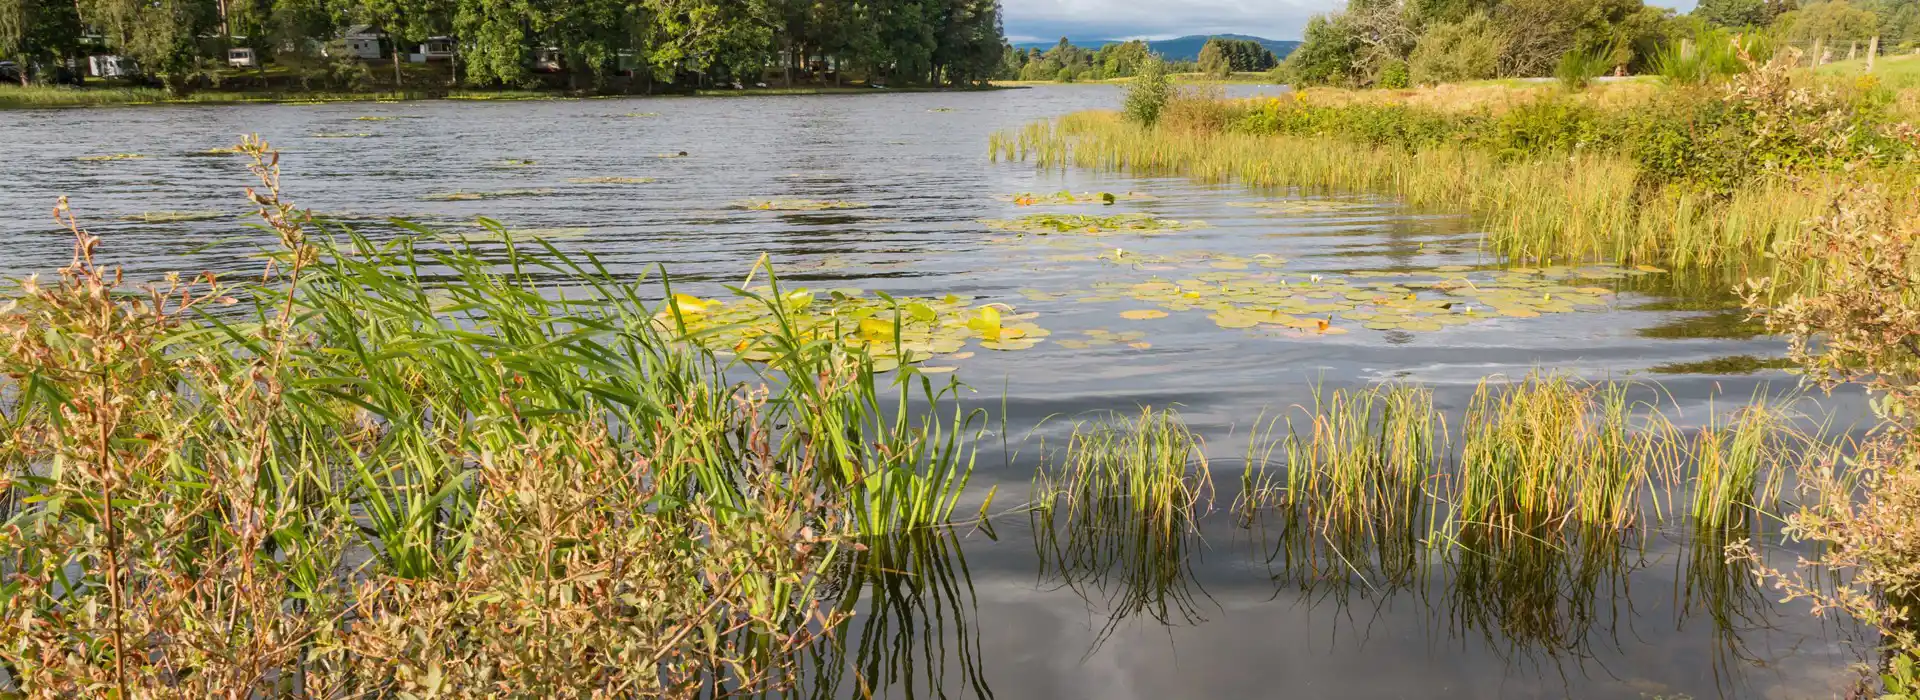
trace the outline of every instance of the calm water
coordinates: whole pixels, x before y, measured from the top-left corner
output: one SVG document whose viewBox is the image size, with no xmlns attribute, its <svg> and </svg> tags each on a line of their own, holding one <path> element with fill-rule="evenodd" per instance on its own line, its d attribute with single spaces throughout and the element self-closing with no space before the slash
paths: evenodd
<svg viewBox="0 0 1920 700">
<path fill-rule="evenodd" d="M 1284 272 L 1303 275 L 1483 264 L 1472 222 L 1357 193 L 1266 192 L 990 162 L 985 149 L 990 132 L 1073 111 L 1119 104 L 1118 87 L 1062 86 L 978 94 L 241 106 L 0 112 L 0 276 L 52 270 L 68 259 L 67 237 L 47 216 L 56 196 L 67 193 L 112 260 L 143 277 L 171 270 L 250 272 L 258 236 L 240 225 L 248 176 L 236 157 L 196 155 L 256 132 L 283 150 L 289 199 L 381 234 L 389 216 L 460 228 L 481 214 L 595 254 L 625 274 L 665 267 L 714 291 L 767 252 L 796 284 L 934 295 L 960 293 L 1013 304 L 1063 340 L 1092 329 L 1146 331 L 1147 350 L 1120 344 L 1074 350 L 1054 343 L 955 362 L 984 405 L 1006 400 L 1014 440 L 1048 417 L 1177 404 L 1216 458 L 1216 481 L 1234 484 L 1246 428 L 1255 416 L 1307 401 L 1310 389 L 1404 378 L 1429 384 L 1454 417 L 1482 377 L 1542 370 L 1661 381 L 1673 417 L 1693 426 L 1763 390 L 1790 390 L 1788 375 L 1646 374 L 1652 367 L 1738 355 L 1779 356 L 1785 345 L 1725 328 L 1733 315 L 1669 311 L 1660 275 L 1641 277 L 1607 307 L 1531 318 L 1498 318 L 1432 332 L 1353 330 L 1341 336 L 1255 334 L 1217 327 L 1197 311 L 1142 323 L 1117 316 L 1140 302 L 1074 302 L 1097 284 L 1197 274 L 1180 265 L 1120 266 L 1089 259 L 1109 246 L 1150 254 L 1264 254 L 1287 259 Z M 1566 616 L 1559 634 L 1541 636 L 1506 613 L 1466 612 L 1448 571 L 1404 587 L 1343 578 L 1337 587 L 1270 561 L 1273 539 L 1214 515 L 1169 612 L 1129 609 L 1124 584 L 1094 585 L 1043 571 L 1024 515 L 955 536 L 943 550 L 948 574 L 892 582 L 923 596 L 889 627 L 864 632 L 865 613 L 837 665 L 861 671 L 877 695 L 1022 698 L 1213 697 L 1829 697 L 1838 692 L 1838 667 L 1853 658 L 1846 635 L 1756 595 L 1719 620 L 1703 611 L 1686 554 L 1661 534 L 1631 553 L 1630 573 L 1600 588 L 1598 608 Z M 1016 207 L 1007 194 L 1064 190 L 1150 193 L 1099 212 L 1135 211 L 1212 226 L 1165 237 L 1104 237 L 1094 246 L 1002 242 L 978 220 L 1088 207 Z M 1034 466 L 988 457 L 970 488 L 975 499 L 997 485 L 1002 503 L 1021 500 Z M 742 199 L 848 200 L 870 207 L 826 212 L 748 212 L 729 206 Z M 1322 197 L 1348 206 L 1309 214 L 1229 205 Z M 230 216 L 163 225 L 121 219 L 161 211 Z M 436 194 L 536 191 L 476 201 L 434 201 Z M 651 184 L 580 184 L 584 177 L 655 178 Z M 1824 404 L 1849 421 L 1861 410 L 1844 396 Z M 140 153 L 135 160 L 80 162 L 81 156 Z M 823 694 L 860 696 L 850 676 Z M 1058 437 L 1067 423 L 1055 420 L 1038 432 Z M 1023 289 L 1068 295 L 1042 302 Z"/>
</svg>

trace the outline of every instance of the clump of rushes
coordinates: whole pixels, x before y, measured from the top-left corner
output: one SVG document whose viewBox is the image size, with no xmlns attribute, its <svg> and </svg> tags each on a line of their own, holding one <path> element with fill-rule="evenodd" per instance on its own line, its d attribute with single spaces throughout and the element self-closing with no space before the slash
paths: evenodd
<svg viewBox="0 0 1920 700">
<path fill-rule="evenodd" d="M 1630 384 L 1619 383 L 1586 384 L 1560 376 L 1532 376 L 1513 384 L 1483 383 L 1471 400 L 1462 430 L 1461 460 L 1448 493 L 1460 527 L 1489 529 L 1512 536 L 1530 537 L 1575 525 L 1621 532 L 1639 520 L 1641 496 L 1653 493 L 1655 471 L 1663 464 L 1662 451 L 1673 444 L 1668 426 L 1649 405 L 1649 429 L 1635 428 L 1636 404 L 1629 399 Z"/>
<path fill-rule="evenodd" d="M 1132 420 L 1117 415 L 1106 421 L 1077 425 L 1057 468 L 1041 468 L 1033 484 L 1033 517 L 1043 576 L 1052 577 L 1091 600 L 1104 597 L 1110 620 L 1099 636 L 1102 640 L 1127 618 L 1143 613 L 1163 623 L 1196 620 L 1199 612 L 1191 577 L 1191 560 L 1200 541 L 1195 525 L 1196 512 L 1212 500 L 1213 484 L 1199 437 L 1192 433 L 1176 413 L 1146 408 Z"/>
<path fill-rule="evenodd" d="M 1715 416 L 1713 422 L 1698 433 L 1692 452 L 1696 470 L 1691 516 L 1695 529 L 1720 531 L 1747 525 L 1749 514 L 1764 512 L 1779 497 L 1784 471 L 1774 465 L 1791 464 L 1792 456 L 1788 442 L 1796 435 L 1784 407 L 1770 404 L 1765 396 L 1758 396 L 1754 402 L 1727 417 Z"/>
<path fill-rule="evenodd" d="M 1390 534 L 1423 532 L 1430 524 L 1420 520 L 1428 513 L 1425 493 L 1447 447 L 1446 424 L 1434 409 L 1429 389 L 1391 383 L 1354 390 L 1314 391 L 1314 406 L 1306 411 L 1309 427 L 1303 432 L 1290 423 L 1283 447 L 1288 464 L 1282 501 L 1290 517 L 1306 520 L 1321 530 L 1383 538 Z"/>
<path fill-rule="evenodd" d="M 10 579 L 0 595 L 0 657 L 13 688 L 35 696 L 483 694 L 679 696 L 718 686 L 746 694 L 790 685 L 798 657 L 830 635 L 846 615 L 816 603 L 823 575 L 851 534 L 907 531 L 944 521 L 972 466 L 970 418 L 924 376 L 902 372 L 891 411 L 864 352 L 792 336 L 754 382 L 658 324 L 645 282 L 616 280 L 592 258 L 519 245 L 502 229 L 488 246 L 418 234 L 380 243 L 323 224 L 281 199 L 277 155 L 259 140 L 241 144 L 263 185 L 249 196 L 281 245 L 257 281 L 231 285 L 205 275 L 136 288 L 97 258 L 101 243 L 62 204 L 56 214 L 75 236 L 75 259 L 52 280 L 21 280 L 0 303 L 0 479 L 9 508 L 0 541 Z"/>
</svg>

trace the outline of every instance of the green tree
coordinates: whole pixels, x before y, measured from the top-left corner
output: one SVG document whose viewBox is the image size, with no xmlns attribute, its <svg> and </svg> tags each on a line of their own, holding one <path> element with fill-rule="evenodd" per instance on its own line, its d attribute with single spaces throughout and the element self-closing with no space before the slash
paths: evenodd
<svg viewBox="0 0 1920 700">
<path fill-rule="evenodd" d="M 1765 0 L 1701 0 L 1691 15 L 1715 26 L 1736 28 L 1760 26 L 1766 25 L 1768 18 L 1768 9 Z"/>
<path fill-rule="evenodd" d="M 1832 0 L 1827 2 L 1809 4 L 1782 15 L 1775 22 L 1776 31 L 1790 42 L 1865 40 L 1877 34 L 1881 19 L 1872 11 L 1843 0 Z"/>
<path fill-rule="evenodd" d="M 17 63 L 20 83 L 24 86 L 30 82 L 32 68 L 39 64 L 50 64 L 57 59 L 76 54 L 80 28 L 75 6 L 70 0 L 0 0 L 0 57 L 13 59 Z"/>
<path fill-rule="evenodd" d="M 190 89 L 197 60 L 196 37 L 211 28 L 216 15 L 212 4 L 203 0 L 83 0 L 78 8 L 83 22 L 99 31 L 109 47 L 136 62 L 141 71 L 160 76 L 171 93 L 181 94 Z"/>
<path fill-rule="evenodd" d="M 1353 82 L 1354 70 L 1360 46 L 1353 30 L 1345 21 L 1345 14 L 1323 15 L 1310 19 L 1304 33 L 1304 41 L 1289 56 L 1283 65 L 1285 78 L 1297 87 L 1332 84 L 1349 84 Z"/>
<path fill-rule="evenodd" d="M 1173 86 L 1165 63 L 1157 57 L 1150 57 L 1142 63 L 1136 76 L 1129 85 L 1124 103 L 1123 112 L 1128 119 L 1144 126 L 1150 127 L 1156 124 L 1173 93 Z"/>
<path fill-rule="evenodd" d="M 1497 78 L 1500 58 L 1505 50 L 1506 38 L 1504 32 L 1482 11 L 1467 16 L 1459 21 L 1434 25 L 1423 34 L 1409 58 L 1410 79 L 1413 83 L 1425 85 Z"/>
<path fill-rule="evenodd" d="M 1227 53 L 1227 47 L 1217 38 L 1206 42 L 1199 54 L 1198 59 L 1200 70 L 1203 73 L 1220 77 L 1227 77 L 1233 70 L 1233 66 L 1230 58 Z"/>
</svg>

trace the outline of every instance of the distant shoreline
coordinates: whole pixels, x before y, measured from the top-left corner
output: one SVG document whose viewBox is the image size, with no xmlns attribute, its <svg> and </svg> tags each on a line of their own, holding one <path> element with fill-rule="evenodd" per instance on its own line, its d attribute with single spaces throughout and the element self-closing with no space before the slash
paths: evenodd
<svg viewBox="0 0 1920 700">
<path fill-rule="evenodd" d="M 0 109 L 40 109 L 94 107 L 175 106 L 249 104 L 306 104 L 445 100 L 481 102 L 655 98 L 850 95 L 874 95 L 894 93 L 984 92 L 1027 88 L 1024 84 L 997 83 L 983 86 L 959 87 L 781 87 L 697 90 L 690 92 L 639 94 L 615 93 L 581 93 L 556 90 L 411 90 L 351 92 L 310 91 L 248 91 L 200 90 L 179 98 L 168 97 L 163 89 L 119 87 L 21 87 L 0 85 Z"/>
</svg>

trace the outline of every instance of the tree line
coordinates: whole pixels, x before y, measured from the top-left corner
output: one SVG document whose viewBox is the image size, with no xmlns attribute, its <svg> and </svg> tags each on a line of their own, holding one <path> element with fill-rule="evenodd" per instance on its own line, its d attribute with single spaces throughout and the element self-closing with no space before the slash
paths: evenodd
<svg viewBox="0 0 1920 700">
<path fill-rule="evenodd" d="M 1070 82 L 1080 80 L 1098 80 L 1135 77 L 1150 59 L 1165 59 L 1152 52 L 1146 41 L 1136 40 L 1107 44 L 1093 50 L 1073 45 L 1068 39 L 1063 38 L 1050 49 L 1007 49 L 996 78 L 1007 80 Z M 1220 75 L 1232 72 L 1255 72 L 1272 70 L 1280 61 L 1269 49 L 1255 41 L 1213 37 L 1205 43 L 1196 61 L 1167 61 L 1165 67 L 1168 72 L 1203 72 Z"/>
<path fill-rule="evenodd" d="M 21 80 L 49 81 L 82 65 L 88 55 L 110 53 L 132 59 L 147 74 L 181 90 L 220 72 L 228 48 L 249 47 L 265 58 L 313 67 L 321 78 L 353 77 L 367 71 L 340 43 L 350 26 L 369 25 L 388 35 L 394 82 L 402 80 L 401 56 L 432 36 L 453 38 L 452 80 L 472 86 L 532 86 L 542 68 L 563 73 L 569 85 L 601 84 L 613 77 L 699 84 L 860 78 L 875 83 L 966 86 L 996 77 L 1006 51 L 997 0 L 0 0 L 0 58 L 21 65 Z"/>
<path fill-rule="evenodd" d="M 1831 0 L 1801 5 L 1795 0 L 1702 0 L 1695 11 L 1685 16 L 1635 0 L 1349 0 L 1346 10 L 1312 18 L 1305 29 L 1303 44 L 1280 66 L 1279 78 L 1298 85 L 1332 84 L 1359 87 L 1392 87 L 1506 77 L 1538 77 L 1564 72 L 1571 56 L 1616 74 L 1656 72 L 1663 56 L 1704 39 L 1721 41 L 1732 32 L 1762 42 L 1801 45 L 1865 40 L 1878 35 L 1885 49 L 1911 48 L 1920 41 L 1920 4 L 1910 0 Z"/>
</svg>

